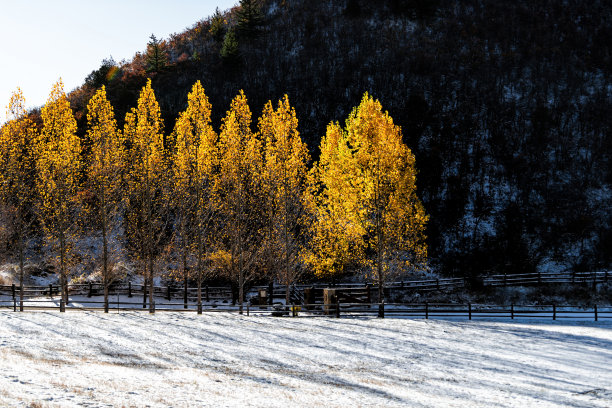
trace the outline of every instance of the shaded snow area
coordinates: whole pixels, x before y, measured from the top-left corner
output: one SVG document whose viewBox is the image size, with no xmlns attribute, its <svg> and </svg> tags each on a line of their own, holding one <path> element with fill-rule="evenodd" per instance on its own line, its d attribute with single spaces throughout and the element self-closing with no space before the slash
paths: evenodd
<svg viewBox="0 0 612 408">
<path fill-rule="evenodd" d="M 168 312 L 151 315 L 142 312 L 114 313 L 72 311 L 62 314 L 55 312 L 0 312 L 0 406 L 64 407 L 69 406 L 238 407 L 384 407 L 612 407 L 612 323 L 506 323 L 502 322 L 387 319 L 282 318 L 245 316 L 223 313 L 196 314 Z"/>
</svg>

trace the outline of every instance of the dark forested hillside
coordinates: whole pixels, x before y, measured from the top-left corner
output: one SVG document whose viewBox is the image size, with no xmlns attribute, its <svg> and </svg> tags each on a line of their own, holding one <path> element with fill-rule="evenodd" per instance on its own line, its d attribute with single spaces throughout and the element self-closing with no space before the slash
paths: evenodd
<svg viewBox="0 0 612 408">
<path fill-rule="evenodd" d="M 262 14 L 247 15 L 241 6 L 196 23 L 193 28 L 156 43 L 127 63 L 104 62 L 70 97 L 83 135 L 86 119 L 85 105 L 96 88 L 105 84 L 121 124 L 126 111 L 135 104 L 139 90 L 151 76 L 169 133 L 179 111 L 185 109 L 187 93 L 195 81 L 200 79 L 213 106 L 213 123 L 217 127 L 233 96 L 243 88 L 255 113 L 259 113 L 267 100 L 278 100 L 286 92 L 297 111 L 300 131 L 314 157 L 328 121 L 344 119 L 366 91 L 379 100 L 403 130 L 404 140 L 416 155 L 419 193 L 429 214 L 428 232 L 431 262 L 447 273 L 467 275 L 488 272 L 523 272 L 553 264 L 581 270 L 610 267 L 612 260 L 612 159 L 612 0 L 530 1 L 465 0 L 461 1 L 391 0 L 270 0 L 260 2 Z M 151 47 L 159 47 L 166 57 L 151 63 Z"/>
</svg>

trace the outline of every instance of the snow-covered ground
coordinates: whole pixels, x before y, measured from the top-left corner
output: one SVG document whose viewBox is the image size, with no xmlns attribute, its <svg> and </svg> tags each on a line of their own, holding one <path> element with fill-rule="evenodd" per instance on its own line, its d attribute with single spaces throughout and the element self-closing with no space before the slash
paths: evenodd
<svg viewBox="0 0 612 408">
<path fill-rule="evenodd" d="M 608 407 L 612 406 L 612 323 L 546 323 L 386 319 L 282 318 L 247 316 L 225 313 L 203 314 L 168 312 L 151 315 L 145 312 L 110 313 L 74 311 L 64 313 L 43 311 L 18 313 L 2 311 L 0 315 L 0 406 L 63 407 L 67 406 L 204 407 L 236 406 L 277 407 L 383 407 L 500 407 Z"/>
</svg>

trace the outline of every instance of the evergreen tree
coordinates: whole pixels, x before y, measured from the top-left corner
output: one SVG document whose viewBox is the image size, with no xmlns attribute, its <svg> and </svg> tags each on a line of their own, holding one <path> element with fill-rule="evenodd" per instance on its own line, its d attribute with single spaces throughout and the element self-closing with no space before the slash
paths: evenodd
<svg viewBox="0 0 612 408">
<path fill-rule="evenodd" d="M 42 224 L 52 242 L 56 246 L 59 253 L 59 272 L 62 291 L 62 299 L 66 305 L 68 301 L 67 284 L 68 273 L 67 268 L 67 256 L 80 206 L 77 195 L 79 188 L 79 179 L 81 168 L 81 147 L 79 138 L 76 133 L 77 129 L 77 124 L 63 89 L 63 84 L 61 80 L 55 84 L 47 101 L 41 112 L 43 126 L 38 155 L 37 168 L 37 188 L 39 195 L 39 213 Z"/>
<path fill-rule="evenodd" d="M 240 60 L 240 54 L 238 41 L 235 34 L 234 29 L 230 28 L 226 32 L 220 54 L 224 62 L 229 65 L 233 65 L 237 64 Z"/>
<path fill-rule="evenodd" d="M 215 13 L 212 17 L 210 21 L 210 28 L 209 30 L 213 38 L 217 43 L 221 43 L 225 37 L 226 29 L 227 22 L 224 17 L 220 12 L 218 8 L 216 8 Z"/>
<path fill-rule="evenodd" d="M 258 0 L 240 0 L 240 7 L 237 13 L 237 27 L 238 33 L 241 38 L 246 38 L 248 39 L 256 37 L 261 31 L 261 26 L 263 25 L 264 17 L 261 10 L 261 6 Z"/>
<path fill-rule="evenodd" d="M 163 41 L 158 40 L 154 34 L 150 35 L 150 40 L 147 45 L 146 64 L 146 68 L 148 72 L 158 72 L 162 70 L 167 66 L 168 60 L 166 52 L 165 45 Z"/>
</svg>

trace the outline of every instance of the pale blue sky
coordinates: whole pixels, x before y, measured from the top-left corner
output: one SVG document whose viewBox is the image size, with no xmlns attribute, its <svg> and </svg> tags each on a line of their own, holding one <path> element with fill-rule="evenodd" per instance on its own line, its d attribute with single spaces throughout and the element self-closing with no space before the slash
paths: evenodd
<svg viewBox="0 0 612 408">
<path fill-rule="evenodd" d="M 118 62 L 124 59 L 129 59 L 138 51 L 144 51 L 149 37 L 153 32 L 158 38 L 167 38 L 170 34 L 180 32 L 200 20 L 213 14 L 216 7 L 223 11 L 237 4 L 239 0 L 103 0 L 99 1 L 85 0 L 0 0 L 0 123 L 4 122 L 6 109 L 11 93 L 19 86 L 23 91 L 28 107 L 44 105 L 53 84 L 61 77 L 65 85 L 65 90 L 69 91 L 80 85 L 88 74 L 99 67 L 102 60 L 111 56 Z"/>
</svg>

